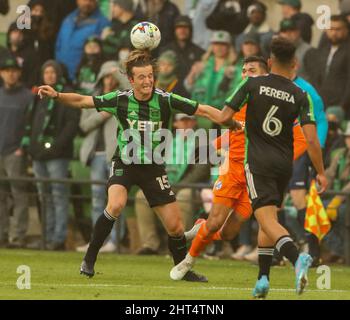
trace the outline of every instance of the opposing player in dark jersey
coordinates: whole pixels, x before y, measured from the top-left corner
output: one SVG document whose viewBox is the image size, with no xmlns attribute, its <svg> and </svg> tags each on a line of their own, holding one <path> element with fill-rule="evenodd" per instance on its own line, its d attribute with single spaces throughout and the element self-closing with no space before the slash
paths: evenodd
<svg viewBox="0 0 350 320">
<path fill-rule="evenodd" d="M 309 155 L 318 174 L 317 178 L 321 194 L 327 187 L 327 180 L 324 174 L 324 170 L 321 150 L 317 135 L 311 99 L 292 82 L 293 70 L 296 63 L 295 55 L 296 47 L 285 39 L 277 38 L 273 40 L 271 48 L 272 52 L 269 64 L 272 72 L 268 75 L 244 80 L 228 100 L 221 114 L 223 120 L 231 118 L 235 112 L 239 112 L 247 104 L 245 131 L 246 135 L 245 162 L 245 172 L 249 195 L 256 218 L 259 224 L 258 242 L 259 252 L 259 277 L 252 295 L 257 298 L 265 298 L 269 289 L 269 274 L 274 247 L 295 266 L 296 276 L 296 290 L 298 294 L 302 293 L 307 282 L 307 271 L 313 259 L 307 254 L 299 254 L 297 249 L 289 235 L 287 230 L 278 223 L 277 214 L 277 208 L 281 207 L 284 195 L 292 173 L 293 155 L 293 123 L 299 117 L 308 146 Z"/>
<path fill-rule="evenodd" d="M 247 102 L 246 123 L 246 148 L 245 169 L 246 179 L 255 216 L 259 224 L 258 240 L 259 264 L 260 269 L 258 279 L 253 294 L 255 298 L 265 298 L 269 289 L 269 273 L 274 247 L 294 265 L 296 274 L 296 294 L 301 294 L 306 286 L 308 269 L 312 262 L 312 258 L 307 254 L 303 253 L 299 255 L 297 248 L 286 229 L 278 223 L 277 214 L 277 208 L 281 206 L 292 173 L 293 155 L 293 123 L 298 116 L 308 145 L 308 153 L 318 174 L 317 179 L 321 193 L 325 191 L 328 183 L 325 176 L 321 150 L 317 135 L 311 98 L 291 81 L 294 67 L 297 62 L 295 56 L 296 47 L 286 39 L 277 38 L 272 41 L 269 63 L 271 68 L 271 75 L 246 79 L 228 100 L 226 110 L 223 110 L 224 118 L 241 109 L 243 105 Z"/>
<path fill-rule="evenodd" d="M 130 55 L 126 63 L 126 70 L 132 89 L 128 91 L 117 91 L 101 96 L 84 96 L 72 93 L 59 93 L 49 86 L 43 86 L 39 88 L 39 96 L 57 99 L 62 103 L 73 108 L 96 108 L 104 117 L 112 113 L 118 121 L 118 127 L 117 146 L 112 165 L 110 178 L 108 182 L 108 201 L 105 211 L 96 222 L 90 244 L 81 266 L 81 273 L 91 277 L 94 275 L 94 266 L 100 249 L 118 217 L 126 204 L 128 191 L 132 185 L 138 185 L 144 193 L 150 205 L 160 218 L 168 234 L 168 243 L 175 265 L 183 260 L 187 252 L 181 215 L 174 193 L 169 184 L 164 165 L 154 160 L 160 155 L 155 152 L 159 144 L 155 138 L 159 133 L 159 129 L 167 129 L 171 115 L 177 110 L 185 114 L 204 116 L 215 122 L 221 123 L 220 111 L 209 106 L 205 106 L 173 94 L 154 88 L 155 64 L 148 52 L 135 50 Z M 207 282 L 206 278 L 191 271 L 185 275 L 184 280 Z M 241 126 L 230 119 L 224 123 L 229 126 Z M 134 146 L 131 151 L 129 146 Z"/>
</svg>

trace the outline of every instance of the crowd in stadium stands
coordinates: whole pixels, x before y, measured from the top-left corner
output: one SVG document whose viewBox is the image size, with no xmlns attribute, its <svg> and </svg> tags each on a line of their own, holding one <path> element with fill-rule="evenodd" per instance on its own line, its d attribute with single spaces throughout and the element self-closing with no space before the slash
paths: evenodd
<svg viewBox="0 0 350 320">
<path fill-rule="evenodd" d="M 122 66 L 132 48 L 129 35 L 132 28 L 138 21 L 151 21 L 160 28 L 162 35 L 160 46 L 153 52 L 159 63 L 159 72 L 156 83 L 157 87 L 222 109 L 225 100 L 240 83 L 244 58 L 254 55 L 261 55 L 268 58 L 271 39 L 276 35 L 287 38 L 296 45 L 298 64 L 295 83 L 310 93 L 314 100 L 320 142 L 323 148 L 326 168 L 333 190 L 346 191 L 350 189 L 350 126 L 346 126 L 350 118 L 350 0 L 339 0 L 339 12 L 331 17 L 331 29 L 323 32 L 317 47 L 312 47 L 314 18 L 302 11 L 302 0 L 279 0 L 282 17 L 278 31 L 269 26 L 267 17 L 271 14 L 265 4 L 256 0 L 185 0 L 182 15 L 175 1 L 163 0 L 112 0 L 76 0 L 31 0 L 28 4 L 31 9 L 31 29 L 19 29 L 15 21 L 8 26 L 6 47 L 0 47 L 0 177 L 33 176 L 37 178 L 107 180 L 112 157 L 116 143 L 115 133 L 117 126 L 115 119 L 103 120 L 95 110 L 76 111 L 65 107 L 52 99 L 40 100 L 36 94 L 38 85 L 48 84 L 60 92 L 76 92 L 89 95 L 97 95 L 128 88 L 128 80 L 122 71 Z M 35 248 L 38 244 L 27 237 L 29 207 L 37 206 L 39 211 L 45 207 L 47 248 L 51 250 L 72 249 L 67 240 L 69 225 L 78 226 L 82 237 L 75 245 L 74 249 L 83 252 L 89 239 L 92 226 L 107 202 L 104 185 L 80 186 L 59 183 L 28 185 L 23 182 L 0 182 L 0 247 L 21 248 Z M 130 191 L 136 201 L 127 207 L 124 215 L 101 251 L 115 252 L 118 244 L 129 252 L 141 254 L 165 253 L 166 249 L 164 233 L 153 211 L 149 208 L 141 191 L 135 188 Z M 192 192 L 190 188 L 176 188 L 177 183 L 212 183 L 215 169 L 205 165 L 185 164 L 167 166 L 169 177 L 180 204 L 186 229 L 190 229 L 197 217 L 205 217 L 209 210 L 212 194 L 210 189 Z M 291 195 L 280 215 L 285 225 L 289 228 L 302 249 L 307 245 L 315 256 L 319 255 L 320 245 L 304 230 L 301 215 L 305 215 L 305 197 L 310 185 L 291 184 Z M 345 197 L 336 196 L 323 199 L 328 214 L 332 221 L 332 230 L 321 244 L 323 261 L 340 262 L 344 261 Z M 244 225 L 239 236 L 232 243 L 218 242 L 207 251 L 206 257 L 228 256 L 238 260 L 257 261 L 256 240 L 256 225 L 253 218 Z M 218 128 L 206 120 L 180 114 L 174 118 L 173 128 Z M 69 199 L 70 193 L 91 196 L 91 203 Z M 0 0 L 0 15 L 6 15 L 11 5 L 8 1 Z M 295 173 L 310 178 L 307 159 L 298 168 L 305 173 Z M 188 149 L 197 152 L 200 146 L 192 145 Z M 275 263 L 280 265 L 284 261 L 275 256 Z M 38 196 L 33 196 L 33 189 Z"/>
</svg>

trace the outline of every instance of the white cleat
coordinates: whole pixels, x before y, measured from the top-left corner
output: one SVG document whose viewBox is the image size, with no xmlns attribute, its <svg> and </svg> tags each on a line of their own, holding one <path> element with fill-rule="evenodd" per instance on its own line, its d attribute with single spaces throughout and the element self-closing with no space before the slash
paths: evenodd
<svg viewBox="0 0 350 320">
<path fill-rule="evenodd" d="M 192 269 L 195 263 L 195 258 L 192 257 L 188 254 L 187 254 L 185 259 L 175 266 L 174 266 L 170 272 L 170 278 L 173 280 L 177 281 L 182 280 L 187 273 L 189 271 Z"/>
</svg>

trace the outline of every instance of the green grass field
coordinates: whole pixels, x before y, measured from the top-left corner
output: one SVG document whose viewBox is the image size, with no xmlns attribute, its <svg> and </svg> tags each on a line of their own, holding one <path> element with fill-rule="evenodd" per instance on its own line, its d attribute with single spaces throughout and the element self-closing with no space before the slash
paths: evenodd
<svg viewBox="0 0 350 320">
<path fill-rule="evenodd" d="M 78 275 L 82 254 L 71 252 L 51 252 L 20 250 L 0 250 L 0 299 L 98 299 L 119 299 L 134 300 L 163 299 L 167 300 L 186 299 L 191 300 L 216 299 L 220 300 L 233 299 L 247 300 L 251 299 L 251 291 L 256 279 L 257 271 L 257 266 L 244 262 L 235 262 L 230 260 L 208 261 L 200 258 L 195 269 L 209 277 L 208 284 L 190 283 L 183 281 L 177 282 L 170 280 L 169 273 L 171 266 L 171 259 L 161 256 L 143 257 L 127 255 L 105 254 L 100 255 L 96 268 L 97 274 L 91 279 Z M 271 272 L 271 290 L 268 299 L 299 299 L 303 300 L 318 299 L 337 300 L 350 299 L 350 268 L 342 266 L 331 266 L 331 290 L 318 290 L 316 284 L 318 275 L 313 268 L 309 275 L 310 283 L 306 292 L 300 297 L 296 296 L 294 290 L 294 279 L 292 267 L 274 267 Z M 16 271 L 19 265 L 26 265 L 30 267 L 31 273 L 31 290 L 19 290 L 16 285 L 17 279 L 20 275 Z"/>
</svg>

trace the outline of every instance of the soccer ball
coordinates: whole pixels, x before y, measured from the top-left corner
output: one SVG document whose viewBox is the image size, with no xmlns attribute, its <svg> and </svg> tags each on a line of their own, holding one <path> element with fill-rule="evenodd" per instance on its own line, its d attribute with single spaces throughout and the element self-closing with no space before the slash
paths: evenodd
<svg viewBox="0 0 350 320">
<path fill-rule="evenodd" d="M 136 25 L 133 28 L 130 35 L 131 42 L 136 49 L 147 49 L 152 50 L 158 47 L 159 44 L 161 40 L 161 34 L 159 28 L 155 25 L 149 22 L 141 22 Z"/>
</svg>

